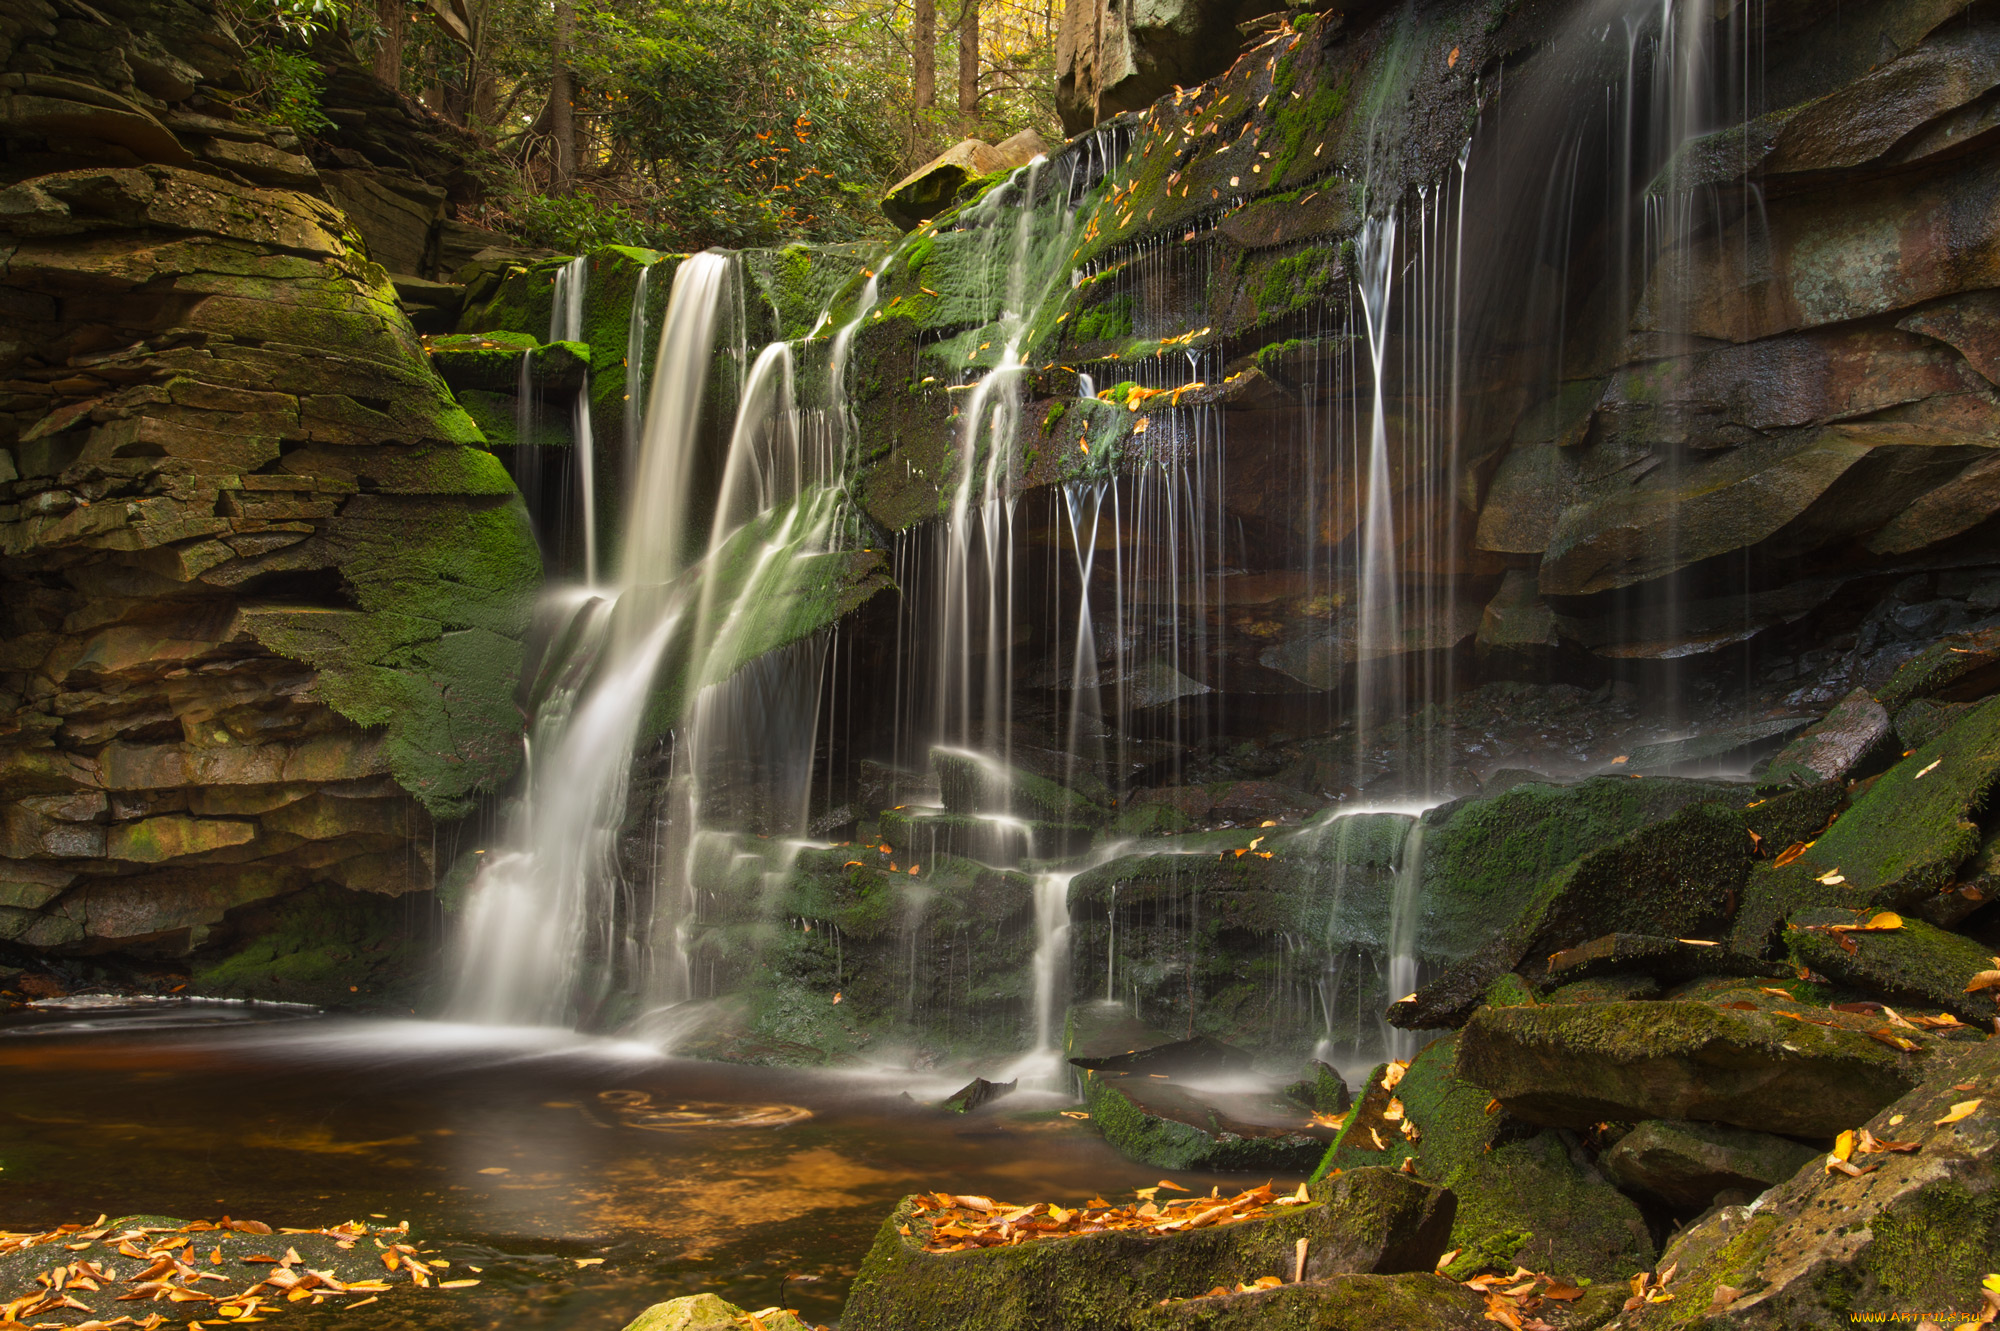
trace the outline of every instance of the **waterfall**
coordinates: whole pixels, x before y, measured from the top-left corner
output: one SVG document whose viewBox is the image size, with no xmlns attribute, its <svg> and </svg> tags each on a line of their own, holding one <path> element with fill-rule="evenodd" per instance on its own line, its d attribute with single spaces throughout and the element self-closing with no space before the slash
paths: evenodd
<svg viewBox="0 0 2000 1331">
<path fill-rule="evenodd" d="M 618 585 L 599 594 L 560 592 L 570 630 L 555 641 L 561 653 L 530 735 L 526 787 L 501 849 L 479 873 L 454 944 L 454 1016 L 491 1023 L 548 1025 L 571 1023 L 601 1002 L 614 967 L 634 962 L 616 845 L 626 811 L 632 759 L 656 670 L 683 614 L 663 585 L 680 568 L 666 556 L 675 544 L 645 542 L 688 502 L 683 481 L 698 444 L 702 397 L 714 354 L 713 336 L 729 260 L 706 253 L 684 261 L 676 272 L 641 452 L 642 465 L 626 516 L 625 557 Z M 581 267 L 568 284 L 559 281 L 555 332 L 581 332 Z"/>
</svg>

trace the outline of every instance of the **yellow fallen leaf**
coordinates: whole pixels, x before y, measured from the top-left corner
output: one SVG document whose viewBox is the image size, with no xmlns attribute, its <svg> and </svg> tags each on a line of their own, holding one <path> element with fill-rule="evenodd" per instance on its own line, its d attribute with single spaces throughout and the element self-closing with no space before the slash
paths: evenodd
<svg viewBox="0 0 2000 1331">
<path fill-rule="evenodd" d="M 1913 780 L 1919 780 L 1938 767 L 1941 763 L 1942 759 L 1940 758 L 1933 761 L 1914 775 Z"/>
<path fill-rule="evenodd" d="M 481 1280 L 468 1278 L 466 1279 L 458 1279 L 441 1282 L 438 1288 L 447 1289 L 454 1289 L 472 1287 L 480 1284 Z"/>
<path fill-rule="evenodd" d="M 1832 1153 L 1835 1159 L 1845 1161 L 1851 1158 L 1857 1142 L 1857 1133 L 1853 1130 L 1845 1130 L 1838 1135 Z"/>
<path fill-rule="evenodd" d="M 1946 1115 L 1934 1121 L 1934 1125 L 1944 1125 L 1958 1122 L 1968 1118 L 1978 1110 L 1983 1102 L 1983 1098 L 1954 1103 Z"/>
<path fill-rule="evenodd" d="M 1965 989 L 1966 993 L 1977 992 L 1986 989 L 2000 987 L 2000 970 L 1987 970 L 1978 973 L 1969 981 Z"/>
<path fill-rule="evenodd" d="M 1824 885 L 1841 885 L 1847 881 L 1837 868 L 1817 877 L 1817 881 Z"/>
<path fill-rule="evenodd" d="M 1899 915 L 1893 912 L 1883 911 L 1874 916 L 1862 927 L 1866 931 L 1886 931 L 1899 929 L 1903 927 L 1903 920 Z"/>
</svg>

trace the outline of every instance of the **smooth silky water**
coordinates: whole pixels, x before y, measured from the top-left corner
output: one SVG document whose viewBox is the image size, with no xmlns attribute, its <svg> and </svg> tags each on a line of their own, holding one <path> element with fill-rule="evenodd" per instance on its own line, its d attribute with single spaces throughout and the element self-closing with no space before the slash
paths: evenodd
<svg viewBox="0 0 2000 1331">
<path fill-rule="evenodd" d="M 957 1081 L 893 1071 L 812 1072 L 670 1059 L 644 1044 L 531 1028 L 322 1017 L 273 1005 L 172 1002 L 32 1008 L 0 1020 L 0 1187 L 14 1231 L 137 1213 L 308 1227 L 374 1216 L 402 1222 L 476 1288 L 424 1293 L 399 1287 L 370 1308 L 288 1308 L 284 1322 L 362 1328 L 621 1327 L 648 1304 L 706 1290 L 752 1310 L 775 1305 L 785 1277 L 784 1303 L 817 1324 L 834 1320 L 878 1227 L 901 1195 L 937 1188 L 1006 1200 L 1079 1202 L 1155 1184 L 1163 1172 L 1123 1160 L 1089 1126 L 1058 1114 L 1068 1097 L 1022 1091 L 989 1111 L 960 1117 L 912 1104 L 953 1091 Z M 1240 1176 L 1172 1174 L 1188 1188 L 1241 1188 Z"/>
</svg>

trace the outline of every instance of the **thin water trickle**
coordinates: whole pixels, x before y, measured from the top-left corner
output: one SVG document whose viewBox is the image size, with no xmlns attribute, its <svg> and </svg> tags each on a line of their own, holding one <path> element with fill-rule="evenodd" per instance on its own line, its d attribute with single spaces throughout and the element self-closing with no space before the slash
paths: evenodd
<svg viewBox="0 0 2000 1331">
<path fill-rule="evenodd" d="M 596 511 L 595 451 L 590 408 L 590 375 L 586 366 L 580 388 L 572 405 L 572 440 L 580 497 L 584 558 L 584 584 L 595 585 L 598 577 Z M 583 320 L 588 277 L 588 260 L 580 255 L 558 270 L 554 283 L 548 341 L 582 342 Z"/>
</svg>

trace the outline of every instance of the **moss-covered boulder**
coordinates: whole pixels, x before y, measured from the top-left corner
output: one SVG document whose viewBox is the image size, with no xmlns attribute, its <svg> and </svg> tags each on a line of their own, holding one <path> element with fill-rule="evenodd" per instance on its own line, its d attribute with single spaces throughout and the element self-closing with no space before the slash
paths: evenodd
<svg viewBox="0 0 2000 1331">
<path fill-rule="evenodd" d="M 624 1327 L 623 1331 L 735 1331 L 750 1324 L 748 1311 L 711 1293 L 704 1293 L 677 1298 L 649 1306 Z M 792 1311 L 781 1309 L 765 1309 L 756 1313 L 757 1321 L 769 1331 L 807 1331 L 807 1325 Z"/>
<path fill-rule="evenodd" d="M 1813 1146 L 1773 1134 L 1685 1120 L 1649 1120 L 1636 1125 L 1601 1156 L 1601 1167 L 1622 1189 L 1651 1197 L 1682 1210 L 1702 1210 L 1723 1190 L 1735 1190 L 1754 1195 L 1791 1177 L 1820 1154 Z"/>
<path fill-rule="evenodd" d="M 1981 1282 L 1991 1278 L 2000 1238 L 2000 1044 L 1985 1042 L 1941 1057 L 1919 1086 L 1867 1117 L 1841 1126 L 1866 1130 L 1878 1140 L 1914 1143 L 1914 1151 L 1853 1152 L 1854 1173 L 1814 1167 L 1801 1170 L 1751 1206 L 1728 1206 L 1681 1232 L 1662 1256 L 1662 1268 L 1674 1267 L 1669 1301 L 1649 1303 L 1618 1318 L 1625 1331 L 1662 1331 L 1725 1326 L 1753 1331 L 1824 1331 L 1927 1313 L 1942 1324 L 1977 1320 L 1982 1308 Z"/>
<path fill-rule="evenodd" d="M 1484 1088 L 1457 1075 L 1459 1034 L 1432 1041 L 1409 1064 L 1378 1067 L 1320 1167 L 1321 1178 L 1372 1165 L 1413 1169 L 1417 1176 L 1448 1188 L 1458 1201 L 1449 1246 L 1458 1253 L 1447 1273 L 1463 1278 L 1484 1271 L 1510 1272 L 1520 1263 L 1570 1279 L 1620 1279 L 1651 1264 L 1655 1252 L 1645 1221 L 1633 1203 L 1577 1158 L 1557 1134 L 1541 1130 L 1507 1113 Z"/>
<path fill-rule="evenodd" d="M 1964 1020 L 1988 1028 L 1998 1014 L 1993 989 L 1968 992 L 1967 985 L 1978 973 L 2000 966 L 1989 949 L 1971 939 L 1906 917 L 1893 929 L 1853 929 L 1871 918 L 1835 908 L 1801 911 L 1791 918 L 1783 938 L 1790 956 L 1798 964 L 1839 983 L 1895 1000 L 1944 1009 Z"/>
<path fill-rule="evenodd" d="M 1003 814 L 1060 825 L 1097 826 L 1109 819 L 1108 811 L 1077 792 L 1054 781 L 967 750 L 935 748 L 931 755 L 945 809 L 959 815 Z"/>
<path fill-rule="evenodd" d="M 1315 1186 L 1310 1204 L 1276 1216 L 1162 1235 L 1133 1230 L 1048 1238 L 963 1252 L 934 1253 L 923 1250 L 929 1222 L 907 1197 L 883 1224 L 852 1287 L 841 1321 L 846 1331 L 1091 1331 L 1124 1324 L 1163 1299 L 1187 1299 L 1269 1275 L 1293 1277 L 1300 1239 L 1306 1241 L 1305 1276 L 1311 1281 L 1360 1272 L 1389 1274 L 1429 1270 L 1442 1250 L 1450 1225 L 1451 1201 L 1441 1190 L 1390 1170 L 1363 1170 Z"/>
<path fill-rule="evenodd" d="M 1481 1009 L 1467 1024 L 1459 1043 L 1458 1076 L 1488 1091 L 1510 1113 L 1531 1122 L 1583 1128 L 1602 1121 L 1690 1118 L 1805 1137 L 1828 1138 L 1866 1117 L 1919 1082 L 1933 1050 L 1922 1042 L 1905 1051 L 1870 1034 L 1877 1022 L 1841 1012 L 1799 1018 L 1685 1000 Z"/>
<path fill-rule="evenodd" d="M 1982 837 L 1977 821 L 2000 774 L 2000 697 L 1981 703 L 1941 735 L 1878 776 L 1833 823 L 1787 865 L 1759 864 L 1744 887 L 1744 903 L 1731 935 L 1733 947 L 1752 955 L 1764 953 L 1784 920 L 1802 908 L 1837 906 L 1858 910 L 1872 905 L 1898 911 L 1919 909 L 1928 899 L 1952 890 L 1958 868 L 1977 851 Z"/>
<path fill-rule="evenodd" d="M 1676 938 L 1713 936 L 1728 920 L 1750 863 L 1751 844 L 1740 801 L 1692 803 L 1657 822 L 1638 828 L 1562 867 L 1537 888 L 1498 936 L 1389 1011 L 1390 1022 L 1408 1029 L 1457 1025 L 1465 1021 L 1494 980 L 1525 965 L 1530 978 L 1546 970 L 1548 956 L 1610 931 Z"/>
</svg>

